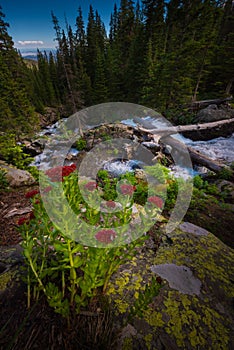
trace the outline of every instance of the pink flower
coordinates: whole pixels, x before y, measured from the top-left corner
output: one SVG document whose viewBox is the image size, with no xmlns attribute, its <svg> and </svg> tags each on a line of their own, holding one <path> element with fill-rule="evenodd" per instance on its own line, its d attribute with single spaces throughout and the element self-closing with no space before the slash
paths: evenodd
<svg viewBox="0 0 234 350">
<path fill-rule="evenodd" d="M 40 193 L 39 192 L 38 190 L 33 190 L 28 192 L 25 194 L 26 199 L 27 198 L 31 198 Z"/>
<path fill-rule="evenodd" d="M 162 208 L 164 204 L 163 200 L 161 200 L 163 199 L 157 196 L 152 196 L 148 198 L 148 202 L 149 202 L 153 204 L 159 208 Z"/>
<path fill-rule="evenodd" d="M 127 184 L 124 184 L 120 185 L 120 190 L 123 195 L 132 195 L 136 188 L 135 186 Z"/>
<path fill-rule="evenodd" d="M 116 232 L 114 230 L 108 229 L 104 229 L 99 231 L 98 232 L 95 236 L 95 237 L 99 242 L 108 244 L 112 242 L 116 237 Z"/>
<path fill-rule="evenodd" d="M 106 206 L 109 208 L 114 209 L 116 206 L 115 202 L 111 200 L 110 200 L 106 202 Z"/>
<path fill-rule="evenodd" d="M 34 212 L 30 212 L 29 218 L 30 220 L 35 218 Z"/>
<path fill-rule="evenodd" d="M 85 185 L 85 189 L 86 189 L 91 192 L 95 190 L 97 187 L 97 186 L 96 182 L 92 181 L 91 181 L 86 184 Z"/>
</svg>

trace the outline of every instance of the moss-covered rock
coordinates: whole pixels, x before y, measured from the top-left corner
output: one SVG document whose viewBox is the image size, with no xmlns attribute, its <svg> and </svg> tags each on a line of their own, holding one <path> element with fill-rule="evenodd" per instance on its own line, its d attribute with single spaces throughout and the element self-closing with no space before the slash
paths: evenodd
<svg viewBox="0 0 234 350">
<path fill-rule="evenodd" d="M 123 333 L 120 329 L 119 344 L 119 349 L 216 349 L 233 349 L 234 320 L 233 313 L 234 281 L 234 251 L 210 233 L 203 231 L 188 223 L 175 230 L 169 237 L 163 236 L 162 243 L 155 254 L 152 250 L 140 251 L 134 260 L 123 266 L 120 272 L 113 277 L 108 293 L 116 308 L 116 326 L 123 329 L 128 325 L 132 327 L 130 333 Z M 190 271 L 188 275 L 184 274 L 182 279 L 178 278 L 171 273 L 165 273 L 167 266 L 179 267 L 178 271 L 186 270 Z M 162 287 L 159 291 L 151 286 L 152 276 L 163 279 Z M 147 305 L 143 302 L 139 303 L 139 299 L 144 301 L 144 296 L 151 287 L 151 301 L 147 300 Z M 193 292 L 190 282 L 192 278 L 199 282 Z M 172 283 L 173 278 L 177 278 L 176 283 Z"/>
</svg>

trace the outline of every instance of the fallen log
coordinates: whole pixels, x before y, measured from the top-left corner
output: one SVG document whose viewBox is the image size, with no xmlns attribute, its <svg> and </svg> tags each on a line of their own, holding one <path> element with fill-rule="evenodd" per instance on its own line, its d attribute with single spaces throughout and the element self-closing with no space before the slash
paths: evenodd
<svg viewBox="0 0 234 350">
<path fill-rule="evenodd" d="M 197 101 L 195 101 L 187 105 L 189 107 L 197 109 L 204 108 L 208 106 L 213 104 L 218 105 L 219 105 L 223 104 L 232 100 L 234 98 L 231 96 L 226 98 L 212 99 Z"/>
<path fill-rule="evenodd" d="M 213 122 L 197 124 L 184 125 L 174 126 L 168 127 L 164 129 L 158 129 L 156 128 L 148 129 L 138 126 L 138 130 L 147 133 L 155 134 L 158 138 L 159 139 L 164 136 L 180 133 L 187 132 L 206 130 L 215 129 L 221 129 L 224 125 L 230 129 L 228 130 L 234 130 L 234 118 L 229 118 L 231 119 L 227 119 Z"/>
<path fill-rule="evenodd" d="M 227 165 L 219 161 L 214 160 L 201 153 L 200 152 L 195 150 L 191 147 L 188 147 L 184 144 L 178 140 L 170 136 L 160 138 L 159 143 L 163 145 L 164 146 L 168 146 L 168 144 L 171 148 L 171 154 L 173 159 L 178 158 L 176 159 L 180 158 L 180 165 L 185 167 L 188 163 L 188 152 L 189 154 L 193 165 L 199 165 L 203 166 L 212 171 L 216 173 L 218 173 L 224 169 L 226 169 L 231 172 L 230 173 L 234 174 L 231 168 Z M 158 142 L 158 138 L 156 134 L 151 134 L 155 142 Z M 233 174 L 232 177 L 234 176 Z"/>
<path fill-rule="evenodd" d="M 216 173 L 218 173 L 224 169 L 227 169 L 231 171 L 231 168 L 226 165 L 222 163 L 212 159 L 197 151 L 190 147 L 188 147 L 188 150 L 193 164 L 200 165 L 201 165 L 212 171 Z"/>
</svg>

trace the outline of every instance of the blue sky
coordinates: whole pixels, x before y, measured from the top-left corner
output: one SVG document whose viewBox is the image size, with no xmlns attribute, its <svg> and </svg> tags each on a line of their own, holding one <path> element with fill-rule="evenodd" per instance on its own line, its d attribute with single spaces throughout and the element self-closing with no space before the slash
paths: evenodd
<svg viewBox="0 0 234 350">
<path fill-rule="evenodd" d="M 39 48 L 52 48 L 56 46 L 56 42 L 54 40 L 55 34 L 51 17 L 51 11 L 53 11 L 59 21 L 61 27 L 65 28 L 64 21 L 64 15 L 65 13 L 69 24 L 74 27 L 78 7 L 81 6 L 84 20 L 87 20 L 90 3 L 93 6 L 94 10 L 98 10 L 99 13 L 107 28 L 108 28 L 111 13 L 116 2 L 118 7 L 120 0 L 48 0 L 41 0 L 37 1 L 29 0 L 0 0 L 0 4 L 3 12 L 6 16 L 5 20 L 10 24 L 9 33 L 13 38 L 16 48 L 22 49 Z"/>
</svg>

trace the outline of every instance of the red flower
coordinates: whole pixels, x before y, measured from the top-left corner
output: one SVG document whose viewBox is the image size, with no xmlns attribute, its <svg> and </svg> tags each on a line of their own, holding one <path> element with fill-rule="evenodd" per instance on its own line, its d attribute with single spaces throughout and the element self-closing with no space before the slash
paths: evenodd
<svg viewBox="0 0 234 350">
<path fill-rule="evenodd" d="M 92 181 L 91 181 L 86 184 L 85 185 L 85 189 L 86 189 L 91 192 L 95 190 L 97 187 L 97 186 L 96 182 Z"/>
<path fill-rule="evenodd" d="M 135 186 L 127 184 L 122 184 L 121 186 L 120 184 L 120 189 L 122 194 L 125 195 L 132 195 L 136 188 Z"/>
<path fill-rule="evenodd" d="M 40 193 L 39 192 L 38 190 L 33 190 L 28 192 L 25 194 L 26 199 L 27 198 L 31 198 Z"/>
<path fill-rule="evenodd" d="M 108 244 L 112 242 L 116 237 L 116 232 L 114 230 L 108 229 L 104 229 L 99 231 L 98 232 L 95 236 L 95 237 L 99 242 Z"/>
<path fill-rule="evenodd" d="M 152 203 L 153 204 L 159 208 L 162 208 L 164 204 L 163 200 L 159 197 L 157 196 L 152 196 L 148 198 L 148 202 Z"/>
<path fill-rule="evenodd" d="M 56 182 L 63 181 L 63 179 L 64 177 L 69 175 L 76 170 L 76 168 L 75 164 L 73 164 L 69 166 L 58 166 L 54 168 L 48 170 L 44 173 L 51 179 L 52 182 Z"/>
<path fill-rule="evenodd" d="M 29 218 L 30 220 L 35 218 L 34 212 L 30 212 Z"/>
<path fill-rule="evenodd" d="M 19 217 L 18 224 L 19 226 L 20 224 L 20 226 L 24 224 L 29 222 L 29 219 L 25 217 L 21 217 L 20 219 Z"/>
<path fill-rule="evenodd" d="M 106 202 L 106 206 L 109 208 L 114 209 L 116 206 L 115 202 L 111 200 L 110 200 Z"/>
</svg>

